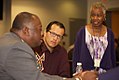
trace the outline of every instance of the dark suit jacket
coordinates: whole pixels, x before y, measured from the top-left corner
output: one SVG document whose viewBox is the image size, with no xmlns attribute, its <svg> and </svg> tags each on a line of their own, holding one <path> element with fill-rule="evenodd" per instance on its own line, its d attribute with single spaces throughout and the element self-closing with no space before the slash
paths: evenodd
<svg viewBox="0 0 119 80">
<path fill-rule="evenodd" d="M 47 74 L 45 74 L 41 72 L 40 71 L 37 67 L 36 59 L 34 53 L 29 45 L 22 40 L 15 34 L 10 32 L 10 33 L 5 34 L 3 37 L 0 37 L 0 80 L 62 80 L 62 77 L 55 76 L 51 76 Z M 75 79 L 70 79 L 73 80 Z"/>
<path fill-rule="evenodd" d="M 110 70 L 103 74 L 99 75 L 99 80 L 119 80 L 119 65 L 118 67 Z"/>
</svg>

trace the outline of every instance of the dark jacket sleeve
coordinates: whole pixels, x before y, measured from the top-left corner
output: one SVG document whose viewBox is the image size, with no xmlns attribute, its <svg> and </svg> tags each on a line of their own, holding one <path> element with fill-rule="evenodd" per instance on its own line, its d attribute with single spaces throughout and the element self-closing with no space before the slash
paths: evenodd
<svg viewBox="0 0 119 80">
<path fill-rule="evenodd" d="M 112 31 L 110 31 L 112 36 L 111 39 L 111 52 L 112 50 L 111 55 L 113 67 L 112 68 L 116 67 L 116 53 L 114 43 L 115 43 L 114 40 L 114 35 Z"/>
<path fill-rule="evenodd" d="M 74 45 L 74 49 L 72 57 L 72 65 L 73 73 L 75 73 L 76 69 L 76 65 L 78 61 L 79 63 L 80 52 L 82 40 L 81 41 L 82 35 L 82 30 L 84 30 L 84 26 L 82 29 L 81 27 L 81 31 L 80 29 L 76 36 L 76 39 Z"/>
<path fill-rule="evenodd" d="M 119 67 L 112 69 L 103 74 L 99 75 L 99 80 L 119 80 Z"/>
</svg>

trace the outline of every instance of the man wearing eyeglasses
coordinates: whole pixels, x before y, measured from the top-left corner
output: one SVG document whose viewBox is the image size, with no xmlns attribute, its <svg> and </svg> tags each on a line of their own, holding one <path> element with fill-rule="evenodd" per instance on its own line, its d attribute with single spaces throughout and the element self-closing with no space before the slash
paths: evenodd
<svg viewBox="0 0 119 80">
<path fill-rule="evenodd" d="M 57 21 L 54 21 L 50 22 L 46 28 L 46 32 L 44 34 L 43 41 L 41 45 L 42 46 L 39 46 L 35 48 L 34 49 L 35 52 L 37 52 L 39 57 L 38 60 L 41 60 L 39 61 L 42 66 L 42 67 L 41 71 L 52 75 L 58 75 L 64 77 L 70 77 L 70 70 L 69 66 L 68 57 L 67 53 L 65 49 L 59 45 L 60 41 L 62 40 L 64 35 L 65 35 L 65 28 L 63 24 Z"/>
</svg>

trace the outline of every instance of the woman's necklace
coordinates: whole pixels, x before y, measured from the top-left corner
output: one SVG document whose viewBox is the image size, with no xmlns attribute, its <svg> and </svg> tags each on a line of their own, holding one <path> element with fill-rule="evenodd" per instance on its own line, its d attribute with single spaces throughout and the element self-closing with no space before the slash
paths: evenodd
<svg viewBox="0 0 119 80">
<path fill-rule="evenodd" d="M 92 34 L 97 37 L 100 37 L 101 35 L 102 27 L 100 28 L 94 28 L 92 25 Z"/>
</svg>

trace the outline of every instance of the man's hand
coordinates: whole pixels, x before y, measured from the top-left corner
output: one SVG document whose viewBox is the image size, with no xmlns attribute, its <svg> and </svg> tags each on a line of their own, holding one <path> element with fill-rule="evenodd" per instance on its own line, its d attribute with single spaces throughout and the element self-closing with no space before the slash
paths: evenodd
<svg viewBox="0 0 119 80">
<path fill-rule="evenodd" d="M 98 72 L 94 70 L 95 71 L 82 71 L 79 73 L 77 73 L 73 74 L 74 78 L 78 78 L 80 80 L 96 80 L 96 79 L 98 76 Z"/>
<path fill-rule="evenodd" d="M 81 76 L 82 80 L 96 80 L 96 79 L 98 76 L 98 72 L 96 71 L 85 71 L 81 73 Z"/>
<path fill-rule="evenodd" d="M 83 71 L 78 72 L 80 73 L 77 72 L 73 74 L 74 78 L 77 80 L 82 80 L 81 76 L 83 72 Z"/>
</svg>

